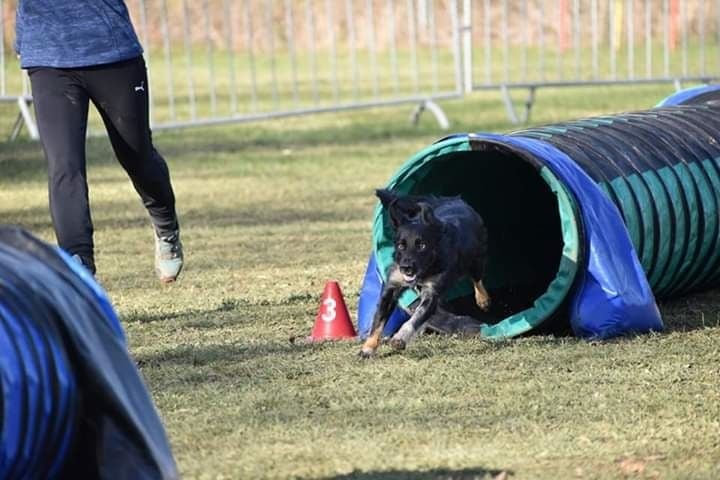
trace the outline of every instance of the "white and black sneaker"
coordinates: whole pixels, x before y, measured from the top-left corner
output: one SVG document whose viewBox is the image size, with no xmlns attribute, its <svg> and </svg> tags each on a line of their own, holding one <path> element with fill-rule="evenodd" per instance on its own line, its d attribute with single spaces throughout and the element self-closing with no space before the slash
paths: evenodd
<svg viewBox="0 0 720 480">
<path fill-rule="evenodd" d="M 155 252 L 155 268 L 159 278 L 162 283 L 170 283 L 175 282 L 181 271 L 183 266 L 183 251 L 178 229 L 169 235 L 159 236 L 156 233 Z"/>
<path fill-rule="evenodd" d="M 94 263 L 91 262 L 84 258 L 78 254 L 74 254 L 70 257 L 79 264 L 86 268 L 93 276 L 95 275 L 96 271 Z"/>
</svg>

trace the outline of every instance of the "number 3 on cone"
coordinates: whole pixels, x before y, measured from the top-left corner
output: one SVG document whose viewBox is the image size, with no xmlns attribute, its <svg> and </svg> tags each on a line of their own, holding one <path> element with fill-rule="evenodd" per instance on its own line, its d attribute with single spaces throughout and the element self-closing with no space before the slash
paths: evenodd
<svg viewBox="0 0 720 480">
<path fill-rule="evenodd" d="M 336 302 L 333 298 L 329 298 L 325 300 L 324 299 L 323 304 L 325 308 L 325 312 L 321 316 L 322 320 L 326 322 L 330 322 L 334 320 L 336 316 Z"/>
</svg>

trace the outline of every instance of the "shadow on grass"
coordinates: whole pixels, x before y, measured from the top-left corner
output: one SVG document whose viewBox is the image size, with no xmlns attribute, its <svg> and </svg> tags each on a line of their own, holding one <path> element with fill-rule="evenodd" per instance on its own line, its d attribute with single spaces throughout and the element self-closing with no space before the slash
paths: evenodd
<svg viewBox="0 0 720 480">
<path fill-rule="evenodd" d="M 307 206 L 300 206 L 278 205 L 271 202 L 252 202 L 224 207 L 218 207 L 198 209 L 186 209 L 181 215 L 181 222 L 185 228 L 202 227 L 244 227 L 275 226 L 301 223 L 334 222 L 345 222 L 363 220 L 369 220 L 371 216 L 372 199 L 367 201 L 368 208 L 360 208 L 338 209 L 336 203 L 343 199 L 354 199 L 371 198 L 369 193 L 358 192 L 338 195 L 334 196 L 332 204 L 322 205 L 321 201 L 315 201 L 311 199 L 312 204 Z"/>
<path fill-rule="evenodd" d="M 319 348 L 311 345 L 297 345 L 288 343 L 274 342 L 260 345 L 214 344 L 201 346 L 183 345 L 152 354 L 141 354 L 136 356 L 136 361 L 139 367 L 156 367 L 160 365 L 192 366 L 197 367 L 208 365 L 218 366 L 225 363 L 236 364 L 241 361 L 262 357 L 271 356 L 276 358 L 283 355 L 294 354 L 303 349 Z"/>
<path fill-rule="evenodd" d="M 362 472 L 353 472 L 346 474 L 329 477 L 324 477 L 323 480 L 481 480 L 504 479 L 515 474 L 511 471 L 494 469 L 472 468 L 458 470 L 444 469 L 436 469 L 425 471 L 397 470 Z"/>
<path fill-rule="evenodd" d="M 427 136 L 430 132 L 408 127 L 383 123 L 376 125 L 369 123 L 359 123 L 344 126 L 293 132 L 260 128 L 250 129 L 240 126 L 217 129 L 202 128 L 185 131 L 167 132 L 155 136 L 155 144 L 161 154 L 169 163 L 178 164 L 197 161 L 194 155 L 209 157 L 225 154 L 237 154 L 251 150 L 264 149 L 270 153 L 279 152 L 286 148 L 307 148 L 321 145 L 332 146 L 357 145 L 370 151 L 374 143 Z M 44 181 L 47 176 L 47 169 L 40 143 L 31 139 L 0 144 L 0 168 L 3 180 L 22 181 Z M 103 165 L 116 165 L 120 172 L 121 168 L 106 137 L 92 137 L 87 140 L 87 160 L 89 169 Z M 275 162 L 270 158 L 266 158 L 265 162 Z M 439 139 L 443 134 L 437 133 Z"/>
<path fill-rule="evenodd" d="M 2 173 L 3 180 L 7 180 L 11 179 L 15 181 L 20 180 L 45 179 L 47 175 L 45 161 L 40 143 L 32 140 L 23 140 L 12 142 L 0 142 L 0 169 Z"/>
<path fill-rule="evenodd" d="M 117 229 L 140 228 L 146 226 L 150 232 L 150 218 L 144 211 L 139 199 L 130 198 L 126 201 L 92 201 L 91 209 L 98 214 L 93 218 L 94 231 Z M 52 223 L 48 204 L 34 207 L 20 207 L 3 211 L 3 222 L 20 225 L 29 230 L 34 231 L 49 228 Z M 124 217 L 112 215 L 113 211 L 124 211 Z M 137 214 L 128 216 L 127 212 L 137 211 Z M 148 234 L 149 239 L 153 238 Z"/>
<path fill-rule="evenodd" d="M 426 138 L 437 139 L 442 138 L 446 133 L 430 122 L 415 126 L 406 120 L 406 112 L 399 110 L 377 110 L 360 115 L 351 116 L 340 114 L 338 118 L 348 120 L 333 123 L 329 115 L 325 121 L 321 118 L 316 128 L 308 128 L 306 122 L 299 118 L 294 119 L 304 128 L 277 128 L 278 122 L 256 122 L 251 125 L 240 124 L 223 128 L 202 128 L 171 132 L 159 132 L 154 136 L 160 152 L 168 158 L 180 158 L 190 153 L 235 153 L 259 148 L 277 150 L 290 147 L 295 148 L 305 148 L 318 146 L 361 145 L 371 148 L 374 144 L 389 141 Z"/>
<path fill-rule="evenodd" d="M 47 166 L 40 142 L 29 139 L 21 139 L 13 142 L 0 143 L 0 169 L 2 173 L 3 180 L 24 181 L 46 181 L 47 175 Z M 116 164 L 118 169 L 122 170 L 112 150 L 108 139 L 104 137 L 89 138 L 86 145 L 88 168 L 92 169 L 93 165 Z"/>
<path fill-rule="evenodd" d="M 666 333 L 698 330 L 715 327 L 720 327 L 720 289 L 713 288 L 704 291 L 690 294 L 680 297 L 659 302 L 660 310 L 663 317 Z"/>
<path fill-rule="evenodd" d="M 133 311 L 120 316 L 125 323 L 152 323 L 162 321 L 173 321 L 185 327 L 200 329 L 224 328 L 233 323 L 225 314 L 233 314 L 232 317 L 238 317 L 242 313 L 242 321 L 264 318 L 267 308 L 281 308 L 286 307 L 304 308 L 309 305 L 314 309 L 317 296 L 309 292 L 292 294 L 280 299 L 272 301 L 268 300 L 251 301 L 244 299 L 225 298 L 215 307 L 204 309 L 186 309 L 181 311 L 153 313 Z M 180 320 L 187 320 L 187 322 L 177 322 Z M 212 316 L 219 315 L 217 319 Z"/>
<path fill-rule="evenodd" d="M 141 312 L 132 312 L 121 316 L 122 320 L 127 323 L 152 323 L 160 321 L 204 319 L 213 314 L 236 311 L 243 303 L 236 300 L 226 299 L 221 302 L 218 306 L 208 309 L 187 309 L 180 312 L 176 312 L 166 313 L 162 312 L 157 314 Z M 190 325 L 195 328 L 201 328 L 206 327 L 208 323 L 197 321 Z"/>
<path fill-rule="evenodd" d="M 277 205 L 270 202 L 250 202 L 234 205 L 207 207 L 200 209 L 187 208 L 181 213 L 180 218 L 183 229 L 215 227 L 257 227 L 313 223 L 337 223 L 367 220 L 371 217 L 370 200 L 367 208 L 337 209 L 335 205 L 296 207 L 285 205 Z M 141 201 L 132 194 L 124 201 L 94 201 L 91 206 L 94 212 L 99 212 L 92 220 L 96 231 L 147 227 L 150 232 L 150 218 L 139 203 Z M 32 231 L 50 227 L 49 206 L 44 205 L 29 208 L 23 207 L 6 210 L 3 214 L 3 223 L 17 224 Z M 334 201 L 345 199 L 372 198 L 364 192 L 355 192 L 335 196 Z M 124 216 L 114 215 L 115 211 L 122 212 Z M 321 201 L 313 203 L 319 205 Z"/>
</svg>

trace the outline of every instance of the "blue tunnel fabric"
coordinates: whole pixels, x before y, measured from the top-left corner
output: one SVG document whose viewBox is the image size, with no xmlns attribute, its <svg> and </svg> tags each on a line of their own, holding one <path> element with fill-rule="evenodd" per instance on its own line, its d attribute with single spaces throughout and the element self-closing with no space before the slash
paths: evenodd
<svg viewBox="0 0 720 480">
<path fill-rule="evenodd" d="M 676 92 L 659 102 L 656 107 L 662 107 L 693 103 L 704 101 L 706 95 L 711 95 L 714 97 L 717 92 L 720 92 L 720 84 L 714 84 L 712 85 L 701 85 L 689 88 Z"/>
<path fill-rule="evenodd" d="M 369 335 L 372 325 L 372 318 L 376 310 L 377 304 L 383 285 L 383 279 L 380 273 L 374 251 L 370 255 L 358 302 L 358 317 L 357 328 L 359 337 L 364 338 Z M 410 316 L 404 308 L 395 308 L 391 314 L 384 329 L 384 335 L 390 335 L 397 331 L 400 327 Z"/>
<path fill-rule="evenodd" d="M 68 359 L 63 349 L 57 347 L 54 342 L 59 338 L 59 332 L 47 323 L 40 327 L 29 321 L 26 315 L 27 302 L 23 300 L 24 295 L 14 289 L 10 293 L 6 290 L 0 303 L 0 365 L 2 370 L 3 406 L 2 444 L 0 444 L 0 478 L 43 477 L 46 471 L 48 479 L 55 477 L 67 452 L 75 427 L 75 411 L 73 407 L 77 401 L 75 377 L 68 368 Z M 1 273 L 5 279 L 8 272 L 2 268 Z M 57 453 L 47 455 L 47 451 Z M 49 313 L 46 309 L 43 314 Z"/>
<path fill-rule="evenodd" d="M 64 253 L 44 243 L 18 227 L 0 227 L 0 445 L 0 478 L 112 478 L 167 479 L 178 478 L 178 473 L 164 430 L 141 377 L 128 353 L 122 328 L 105 294 L 93 279 Z"/>
</svg>

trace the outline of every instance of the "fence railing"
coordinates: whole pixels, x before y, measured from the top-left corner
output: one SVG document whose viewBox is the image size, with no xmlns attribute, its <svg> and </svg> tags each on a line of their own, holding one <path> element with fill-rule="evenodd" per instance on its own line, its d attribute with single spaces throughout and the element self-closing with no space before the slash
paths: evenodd
<svg viewBox="0 0 720 480">
<path fill-rule="evenodd" d="M 148 59 L 153 89 L 153 122 L 156 129 L 254 120 L 407 103 L 418 104 L 418 112 L 428 105 L 443 127 L 448 122 L 433 100 L 461 96 L 457 1 L 378 0 L 200 0 L 129 0 L 128 4 Z"/>
<path fill-rule="evenodd" d="M 720 72 L 720 1 L 716 0 L 480 0 L 463 0 L 462 24 L 463 60 L 463 90 L 500 89 L 512 121 L 518 121 L 509 93 L 509 89 L 528 89 L 523 120 L 527 122 L 537 87 L 581 86 L 672 82 L 680 89 L 682 82 L 706 82 L 717 79 Z"/>
<path fill-rule="evenodd" d="M 437 101 L 485 89 L 498 89 L 513 121 L 528 120 L 537 88 L 551 86 L 668 82 L 711 81 L 720 73 L 720 0 L 126 0 L 145 53 L 151 79 L 151 116 L 154 129 L 238 122 L 407 103 L 415 105 L 414 119 L 427 107 L 445 129 L 449 123 Z M 0 0 L 3 19 L 0 31 L 0 100 L 16 111 L 12 137 L 26 124 L 31 137 L 37 134 L 32 121 L 29 88 L 12 50 L 16 0 Z M 509 93 L 514 89 L 528 90 L 524 115 L 518 116 Z"/>
</svg>

